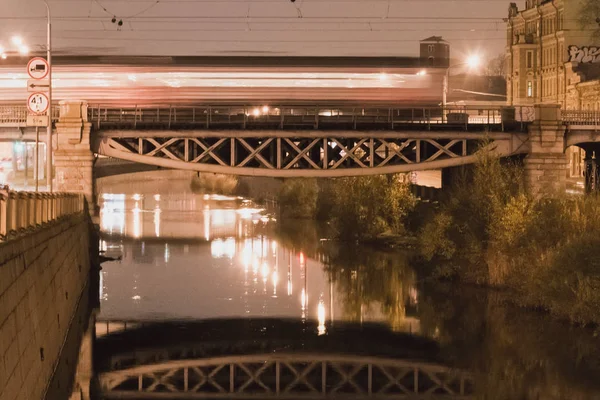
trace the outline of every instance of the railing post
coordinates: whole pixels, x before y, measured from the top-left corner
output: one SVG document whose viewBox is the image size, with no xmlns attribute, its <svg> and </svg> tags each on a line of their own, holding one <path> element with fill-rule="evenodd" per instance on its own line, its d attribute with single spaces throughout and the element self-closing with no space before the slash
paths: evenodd
<svg viewBox="0 0 600 400">
<path fill-rule="evenodd" d="M 1 217 L 0 224 L 0 239 L 5 240 L 9 232 L 8 217 L 9 206 L 8 208 L 9 200 L 9 195 L 8 191 L 0 194 L 0 219 Z"/>
</svg>

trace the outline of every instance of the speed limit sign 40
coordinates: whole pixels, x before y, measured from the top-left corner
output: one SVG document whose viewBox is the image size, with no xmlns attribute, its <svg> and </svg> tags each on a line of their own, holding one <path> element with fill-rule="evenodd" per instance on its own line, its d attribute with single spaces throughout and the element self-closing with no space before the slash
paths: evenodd
<svg viewBox="0 0 600 400">
<path fill-rule="evenodd" d="M 45 113 L 48 109 L 49 104 L 49 100 L 45 93 L 32 93 L 28 99 L 27 104 L 29 111 L 36 114 L 40 114 Z"/>
</svg>

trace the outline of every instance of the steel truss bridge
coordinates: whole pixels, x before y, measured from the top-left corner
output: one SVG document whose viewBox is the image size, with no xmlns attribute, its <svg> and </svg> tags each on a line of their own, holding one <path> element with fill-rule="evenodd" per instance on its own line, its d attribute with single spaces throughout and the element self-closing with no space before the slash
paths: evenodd
<svg viewBox="0 0 600 400">
<path fill-rule="evenodd" d="M 494 148 L 499 155 L 506 156 L 527 152 L 526 121 L 504 120 L 500 109 L 438 108 L 409 108 L 287 105 L 275 107 L 221 106 L 193 107 L 189 106 L 112 108 L 93 106 L 89 108 L 88 120 L 93 124 L 93 150 L 100 155 L 168 168 L 184 169 L 216 173 L 281 177 L 328 177 L 392 173 L 441 168 L 474 162 L 476 151 L 484 144 Z"/>
<path fill-rule="evenodd" d="M 93 105 L 88 108 L 88 120 L 92 125 L 92 150 L 100 155 L 160 167 L 229 174 L 280 177 L 331 177 L 403 172 L 450 167 L 474 162 L 477 150 L 484 144 L 492 148 L 502 157 L 529 152 L 527 133 L 528 124 L 535 118 L 534 107 L 497 108 L 451 107 L 445 108 L 404 108 L 381 106 L 288 104 L 284 105 L 210 105 L 188 106 L 179 105 L 118 107 Z M 600 141 L 600 113 L 566 110 L 561 114 L 567 129 L 567 146 Z M 1 140 L 34 140 L 34 129 L 25 127 L 26 115 L 25 106 L 0 106 L 0 129 L 3 133 Z M 56 109 L 52 119 L 59 118 Z"/>
<path fill-rule="evenodd" d="M 98 378 L 103 398 L 112 399 L 136 398 L 153 399 L 215 399 L 222 398 L 241 399 L 268 398 L 287 399 L 363 398 L 394 399 L 426 399 L 438 397 L 446 399 L 471 399 L 474 393 L 474 379 L 469 374 L 441 366 L 402 360 L 371 357 L 313 354 L 297 354 L 269 353 L 264 354 L 219 357 L 200 359 L 168 361 L 150 365 L 136 366 L 99 374 Z"/>
</svg>

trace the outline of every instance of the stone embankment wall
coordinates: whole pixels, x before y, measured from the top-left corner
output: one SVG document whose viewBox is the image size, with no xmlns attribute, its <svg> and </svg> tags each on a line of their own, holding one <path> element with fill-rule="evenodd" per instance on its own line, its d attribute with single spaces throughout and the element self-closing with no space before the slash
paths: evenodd
<svg viewBox="0 0 600 400">
<path fill-rule="evenodd" d="M 87 285 L 90 268 L 90 226 L 86 215 L 74 215 L 23 236 L 0 244 L 0 400 L 30 399 L 37 400 L 44 397 L 55 371 L 74 315 L 81 297 Z"/>
</svg>

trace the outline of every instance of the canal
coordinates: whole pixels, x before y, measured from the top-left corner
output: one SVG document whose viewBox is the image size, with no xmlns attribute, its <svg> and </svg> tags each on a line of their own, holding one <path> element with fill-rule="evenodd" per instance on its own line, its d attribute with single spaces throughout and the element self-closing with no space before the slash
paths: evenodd
<svg viewBox="0 0 600 400">
<path fill-rule="evenodd" d="M 590 330 L 572 326 L 540 313 L 510 306 L 510 297 L 506 293 L 427 282 L 421 278 L 408 253 L 382 251 L 351 244 L 335 244 L 310 221 L 278 221 L 243 198 L 189 193 L 173 194 L 149 191 L 134 193 L 103 193 L 99 200 L 102 255 L 117 259 L 102 264 L 94 355 L 97 373 L 94 383 L 96 398 L 111 398 L 106 389 L 110 371 L 126 366 L 145 365 L 218 356 L 257 354 L 257 345 L 263 353 L 338 354 L 409 360 L 417 365 L 437 365 L 448 369 L 440 375 L 424 374 L 419 385 L 431 385 L 430 395 L 454 395 L 459 398 L 512 399 L 600 399 L 600 339 Z M 158 392 L 168 399 L 178 372 L 173 369 L 158 379 L 155 373 L 147 383 L 140 373 L 131 388 L 123 378 L 121 389 L 144 388 L 147 392 L 129 398 L 150 398 Z M 401 367 L 390 366 L 381 394 L 398 395 L 415 392 L 416 377 L 407 381 Z M 351 394 L 361 383 L 360 373 L 341 369 L 346 378 L 338 394 Z M 210 370 L 197 367 L 199 389 L 205 382 L 222 397 L 217 372 L 211 379 Z M 455 388 L 448 377 L 458 371 L 470 377 Z M 296 376 L 311 393 L 311 371 L 303 375 L 297 367 Z M 376 382 L 370 375 L 365 378 L 364 394 Z M 189 386 L 190 375 L 186 366 L 180 380 Z M 259 371 L 265 385 L 269 386 L 265 371 Z M 181 345 L 191 351 L 182 356 Z"/>
</svg>

